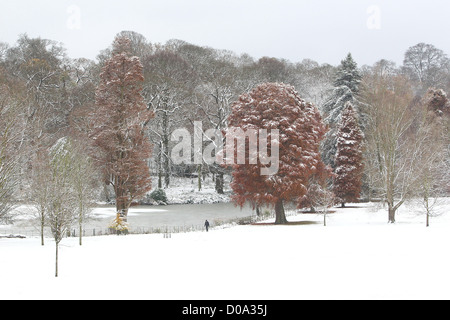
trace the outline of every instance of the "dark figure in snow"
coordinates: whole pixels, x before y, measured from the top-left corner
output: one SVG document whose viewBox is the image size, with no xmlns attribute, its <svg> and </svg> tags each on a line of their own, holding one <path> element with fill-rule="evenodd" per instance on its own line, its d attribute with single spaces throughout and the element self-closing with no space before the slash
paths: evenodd
<svg viewBox="0 0 450 320">
<path fill-rule="evenodd" d="M 205 226 L 207 233 L 210 225 L 208 221 L 209 220 L 206 220 L 204 226 Z"/>
</svg>

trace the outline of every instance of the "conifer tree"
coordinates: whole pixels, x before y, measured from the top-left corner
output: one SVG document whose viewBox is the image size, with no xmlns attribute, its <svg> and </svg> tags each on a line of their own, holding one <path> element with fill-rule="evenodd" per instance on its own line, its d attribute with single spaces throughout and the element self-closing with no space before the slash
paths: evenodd
<svg viewBox="0 0 450 320">
<path fill-rule="evenodd" d="M 336 166 L 335 171 L 333 191 L 340 200 L 343 208 L 346 202 L 357 202 L 361 191 L 363 167 L 362 150 L 362 146 L 363 134 L 359 127 L 356 113 L 351 104 L 347 102 L 345 110 L 343 110 L 337 133 L 337 151 L 335 159 Z"/>
<path fill-rule="evenodd" d="M 359 73 L 356 62 L 353 59 L 351 54 L 349 53 L 345 59 L 344 59 L 338 69 L 334 83 L 335 87 L 330 97 L 323 106 L 323 111 L 325 119 L 325 123 L 329 126 L 329 130 L 326 135 L 322 148 L 322 156 L 325 163 L 335 169 L 335 164 L 334 160 L 336 152 L 336 137 L 337 125 L 340 121 L 342 112 L 349 101 L 357 109 L 360 103 L 357 98 L 362 77 Z"/>
<path fill-rule="evenodd" d="M 351 93 L 357 94 L 359 90 L 359 86 L 362 78 L 358 70 L 357 63 L 353 59 L 351 54 L 349 53 L 345 59 L 341 61 L 341 64 L 337 71 L 337 76 L 333 86 L 337 87 L 346 86 L 353 92 Z"/>
<path fill-rule="evenodd" d="M 273 129 L 279 130 L 279 148 L 278 171 L 270 176 L 261 175 L 261 168 L 265 166 L 258 160 L 257 164 L 249 164 L 250 160 L 244 164 L 234 164 L 233 169 L 233 179 L 231 186 L 235 194 L 233 198 L 236 203 L 242 207 L 247 201 L 255 206 L 270 205 L 275 206 L 276 224 L 287 224 L 284 208 L 284 203 L 291 202 L 297 203 L 306 193 L 310 177 L 318 172 L 319 168 L 324 168 L 319 151 L 319 146 L 325 131 L 321 116 L 317 108 L 301 99 L 293 87 L 288 85 L 276 83 L 265 83 L 257 87 L 247 94 L 243 94 L 236 103 L 232 104 L 232 112 L 229 118 L 229 125 L 244 130 L 252 129 L 256 130 L 265 129 L 269 131 L 268 136 L 269 141 L 273 139 L 270 133 Z M 246 155 L 249 155 L 249 149 L 247 144 L 246 149 Z M 261 153 L 261 144 L 258 149 Z"/>
<path fill-rule="evenodd" d="M 145 124 L 153 117 L 153 113 L 148 110 L 143 98 L 142 93 L 144 79 L 143 74 L 143 67 L 138 57 L 130 55 L 130 41 L 126 38 L 117 37 L 113 46 L 113 56 L 105 63 L 100 76 L 100 82 L 96 92 L 96 112 L 92 115 L 93 127 L 92 138 L 98 152 L 93 156 L 102 167 L 106 183 L 113 186 L 116 198 L 116 211 L 126 220 L 128 209 L 132 202 L 141 198 L 151 189 L 150 173 L 147 161 L 150 157 L 151 151 L 151 145 L 145 134 Z"/>
</svg>

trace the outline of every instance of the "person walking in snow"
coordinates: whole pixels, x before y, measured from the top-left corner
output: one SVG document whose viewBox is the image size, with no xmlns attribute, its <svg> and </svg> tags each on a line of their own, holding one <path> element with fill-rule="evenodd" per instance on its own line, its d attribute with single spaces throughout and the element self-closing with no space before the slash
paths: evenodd
<svg viewBox="0 0 450 320">
<path fill-rule="evenodd" d="M 209 220 L 206 220 L 204 226 L 205 226 L 207 233 L 210 225 L 208 221 Z"/>
</svg>

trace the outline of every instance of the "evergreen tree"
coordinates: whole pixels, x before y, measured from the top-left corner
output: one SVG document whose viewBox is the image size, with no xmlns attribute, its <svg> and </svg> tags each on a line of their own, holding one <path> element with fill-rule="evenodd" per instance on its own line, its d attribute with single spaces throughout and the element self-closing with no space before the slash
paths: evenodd
<svg viewBox="0 0 450 320">
<path fill-rule="evenodd" d="M 347 103 L 346 107 L 342 113 L 341 119 L 337 133 L 337 151 L 335 159 L 335 163 L 336 167 L 335 172 L 333 189 L 335 194 L 340 200 L 343 208 L 346 202 L 357 202 L 361 191 L 363 166 L 362 147 L 363 134 L 359 127 L 356 113 L 351 104 Z"/>
<path fill-rule="evenodd" d="M 341 119 L 341 115 L 347 103 L 352 103 L 357 109 L 360 103 L 357 98 L 362 77 L 359 72 L 357 66 L 350 53 L 346 57 L 341 63 L 338 69 L 334 83 L 335 87 L 330 97 L 323 106 L 323 111 L 326 123 L 329 127 L 329 130 L 326 135 L 322 148 L 322 153 L 323 161 L 335 169 L 334 159 L 336 154 L 336 137 L 337 125 Z"/>
<path fill-rule="evenodd" d="M 357 63 L 353 59 L 351 54 L 349 53 L 345 59 L 341 61 L 341 64 L 337 71 L 337 77 L 334 83 L 334 86 L 337 87 L 345 86 L 349 88 L 353 92 L 351 93 L 357 94 L 359 90 L 359 86 L 362 78 L 358 70 Z"/>
</svg>

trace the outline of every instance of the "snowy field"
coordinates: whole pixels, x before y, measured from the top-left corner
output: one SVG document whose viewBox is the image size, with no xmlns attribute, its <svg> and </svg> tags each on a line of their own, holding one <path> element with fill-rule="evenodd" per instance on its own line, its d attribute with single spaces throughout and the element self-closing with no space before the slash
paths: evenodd
<svg viewBox="0 0 450 320">
<path fill-rule="evenodd" d="M 337 208 L 335 213 L 328 215 L 326 228 L 322 225 L 323 216 L 316 214 L 304 214 L 288 217 L 289 221 L 305 221 L 301 224 L 284 226 L 264 225 L 239 226 L 194 233 L 174 234 L 168 240 L 161 235 L 108 236 L 85 238 L 82 247 L 78 246 L 77 238 L 63 239 L 60 249 L 59 278 L 54 278 L 54 242 L 48 238 L 45 246 L 41 247 L 38 238 L 16 239 L 0 239 L 0 299 L 239 299 L 450 299 L 450 257 L 448 249 L 450 238 L 450 199 L 443 199 L 436 210 L 442 214 L 431 219 L 431 227 L 425 228 L 425 216 L 406 206 L 401 208 L 395 225 L 387 225 L 387 211 L 372 204 L 360 204 L 344 209 Z"/>
</svg>

